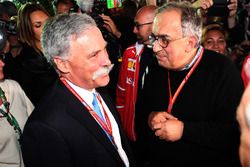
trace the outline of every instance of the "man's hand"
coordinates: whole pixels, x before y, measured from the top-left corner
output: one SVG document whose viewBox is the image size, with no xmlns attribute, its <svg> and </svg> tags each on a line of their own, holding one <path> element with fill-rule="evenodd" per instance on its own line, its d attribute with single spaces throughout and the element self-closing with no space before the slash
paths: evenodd
<svg viewBox="0 0 250 167">
<path fill-rule="evenodd" d="M 237 7 L 238 1 L 236 0 L 231 0 L 228 2 L 230 2 L 228 6 L 227 6 L 229 10 L 229 15 L 227 21 L 228 19 L 228 28 L 230 29 L 234 27 L 235 27 L 236 23 L 237 24 L 236 20 L 237 12 Z"/>
<path fill-rule="evenodd" d="M 110 32 L 118 38 L 122 37 L 121 36 L 121 33 L 117 28 L 115 24 L 112 19 L 108 16 L 103 14 L 102 15 L 101 13 L 100 18 L 101 16 L 104 22 L 104 25 L 103 26 Z"/>
<path fill-rule="evenodd" d="M 159 123 L 164 122 L 169 119 L 178 119 L 176 118 L 170 114 L 164 111 L 160 112 L 156 112 L 154 111 L 150 113 L 148 120 L 148 125 L 152 128 L 150 129 L 155 130 L 154 127 L 155 124 Z"/>
<path fill-rule="evenodd" d="M 203 10 L 206 10 L 213 5 L 213 0 L 199 0 L 195 1 L 192 5 L 194 7 L 198 9 L 199 8 Z"/>
<path fill-rule="evenodd" d="M 169 119 L 171 120 L 166 120 L 166 121 L 161 123 L 155 124 L 155 129 L 158 129 L 155 131 L 155 135 L 159 137 L 159 138 L 167 141 L 171 141 L 173 142 L 178 140 L 182 137 L 183 129 L 183 122 L 180 121 L 175 119 Z"/>
<path fill-rule="evenodd" d="M 175 141 L 179 140 L 182 136 L 184 124 L 175 117 L 170 114 L 166 112 L 152 112 L 149 116 L 148 123 L 150 127 L 154 132 L 155 130 L 155 135 L 159 137 L 161 139 L 163 139 L 167 141 Z"/>
</svg>

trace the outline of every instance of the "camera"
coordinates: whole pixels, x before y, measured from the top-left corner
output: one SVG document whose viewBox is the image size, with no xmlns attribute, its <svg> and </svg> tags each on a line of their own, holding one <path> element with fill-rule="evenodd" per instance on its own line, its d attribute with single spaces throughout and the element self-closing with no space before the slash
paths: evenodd
<svg viewBox="0 0 250 167">
<path fill-rule="evenodd" d="M 107 4 L 106 0 L 94 0 L 94 5 L 92 9 L 92 13 L 93 12 L 97 14 L 107 14 L 108 13 Z"/>
<path fill-rule="evenodd" d="M 8 34 L 13 34 L 13 35 L 17 34 L 16 27 L 17 27 L 16 22 L 17 21 L 12 20 L 8 21 L 1 19 L 0 20 L 0 29 L 4 29 Z"/>
<path fill-rule="evenodd" d="M 104 23 L 103 18 L 102 20 L 101 16 L 98 15 L 100 14 L 94 13 L 90 13 L 90 16 L 94 19 L 96 23 L 99 28 L 103 27 Z"/>
<path fill-rule="evenodd" d="M 214 16 L 226 18 L 229 16 L 229 10 L 227 6 L 230 2 L 230 0 L 229 1 L 225 0 L 213 0 L 213 6 L 212 6 L 208 9 L 207 16 L 209 17 Z"/>
<path fill-rule="evenodd" d="M 7 21 L 2 19 L 0 19 L 0 50 L 3 49 L 3 48 L 5 45 L 7 39 L 7 35 L 10 34 L 14 34 L 14 36 L 17 32 L 16 31 L 16 22 L 12 20 L 11 21 Z"/>
</svg>

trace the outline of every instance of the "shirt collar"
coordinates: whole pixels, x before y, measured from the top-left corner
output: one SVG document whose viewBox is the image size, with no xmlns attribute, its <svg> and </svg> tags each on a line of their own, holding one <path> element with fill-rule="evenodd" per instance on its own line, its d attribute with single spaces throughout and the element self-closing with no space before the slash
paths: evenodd
<svg viewBox="0 0 250 167">
<path fill-rule="evenodd" d="M 190 69 L 199 57 L 200 55 L 201 57 L 201 54 L 203 47 L 200 45 L 196 54 L 192 61 L 183 68 L 179 71 L 181 71 Z"/>
<path fill-rule="evenodd" d="M 65 79 L 68 84 L 73 88 L 71 89 L 74 89 L 77 94 L 90 106 L 93 107 L 92 105 L 93 97 L 93 93 L 97 92 L 96 91 L 94 88 L 92 91 L 87 90 L 76 85 L 69 81 L 70 80 Z"/>
</svg>

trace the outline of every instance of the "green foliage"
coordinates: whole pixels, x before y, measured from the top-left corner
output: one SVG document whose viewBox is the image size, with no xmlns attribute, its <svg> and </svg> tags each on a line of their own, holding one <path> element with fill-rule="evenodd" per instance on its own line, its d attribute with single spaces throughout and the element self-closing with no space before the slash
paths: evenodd
<svg viewBox="0 0 250 167">
<path fill-rule="evenodd" d="M 54 12 L 52 2 L 54 1 L 50 0 L 40 0 L 36 2 L 40 3 L 40 4 L 48 11 L 51 16 L 55 15 L 54 14 Z"/>
<path fill-rule="evenodd" d="M 27 2 L 35 3 L 39 3 L 48 11 L 51 16 L 55 15 L 54 14 L 53 6 L 52 4 L 53 0 L 27 0 Z M 21 6 L 22 4 L 18 1 L 20 0 L 13 0 L 13 1 L 17 7 L 19 9 Z M 1 2 L 5 0 L 0 0 Z"/>
</svg>

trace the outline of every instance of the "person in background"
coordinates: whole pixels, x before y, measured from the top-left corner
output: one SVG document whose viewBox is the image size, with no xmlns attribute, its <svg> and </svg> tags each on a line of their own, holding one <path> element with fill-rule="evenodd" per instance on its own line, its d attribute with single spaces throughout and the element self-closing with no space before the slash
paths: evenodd
<svg viewBox="0 0 250 167">
<path fill-rule="evenodd" d="M 241 73 L 245 88 L 247 86 L 249 79 L 249 74 L 246 74 L 244 68 L 249 68 L 249 60 L 250 56 L 249 55 L 250 41 L 244 41 L 239 44 L 235 45 L 235 47 L 231 48 L 228 47 L 228 43 L 229 35 L 227 31 L 222 25 L 218 24 L 212 24 L 208 25 L 203 28 L 202 41 L 202 45 L 203 45 L 205 49 L 211 50 L 217 52 L 226 56 L 232 60 Z"/>
<path fill-rule="evenodd" d="M 4 69 L 4 74 L 5 78 L 13 79 L 12 78 L 12 76 L 15 75 L 15 70 L 16 66 L 15 62 L 15 58 L 20 54 L 23 47 L 23 45 L 19 39 L 18 35 L 17 34 L 16 24 L 17 22 L 17 16 L 12 16 L 10 20 L 11 26 L 14 26 L 15 28 L 12 27 L 11 29 L 6 32 L 8 32 L 7 34 L 10 47 L 9 51 L 5 54 L 5 56 L 4 60 L 3 60 L 5 64 Z"/>
<path fill-rule="evenodd" d="M 121 53 L 123 53 L 128 47 L 132 45 L 137 41 L 137 37 L 136 36 L 133 32 L 134 26 L 134 20 L 138 9 L 137 8 L 135 1 L 131 0 L 124 0 L 121 7 L 117 8 L 110 9 L 110 16 L 114 22 L 121 34 L 120 38 L 118 38 L 118 41 L 121 47 Z"/>
<path fill-rule="evenodd" d="M 22 155 L 19 143 L 19 139 L 25 124 L 28 117 L 31 113 L 34 107 L 20 86 L 16 81 L 8 79 L 4 79 L 3 69 L 5 65 L 3 60 L 4 58 L 3 48 L 0 48 L 0 167 L 14 167 L 12 166 L 20 167 L 24 167 Z M 8 46 L 4 48 L 6 51 L 8 47 Z M 1 43 L 5 41 L 1 41 Z"/>
<path fill-rule="evenodd" d="M 44 8 L 38 4 L 33 4 L 27 3 L 21 7 L 18 13 L 17 26 L 18 30 L 18 34 L 20 41 L 24 44 L 22 50 L 19 55 L 15 58 L 15 62 L 16 66 L 14 73 L 15 74 L 12 78 L 18 82 L 24 90 L 31 101 L 36 106 L 42 97 L 45 92 L 49 90 L 49 88 L 52 84 L 58 77 L 58 76 L 54 68 L 47 61 L 43 54 L 41 43 L 40 39 L 43 26 L 47 20 L 50 16 Z"/>
<path fill-rule="evenodd" d="M 124 129 L 133 146 L 135 157 L 136 155 L 136 163 L 141 164 L 138 166 L 143 166 L 143 161 L 147 161 L 145 155 L 147 151 L 144 150 L 145 146 L 141 137 L 140 133 L 143 133 L 143 129 L 138 125 L 136 120 L 141 118 L 139 113 L 142 111 L 136 109 L 137 100 L 140 96 L 144 85 L 144 79 L 148 72 L 148 67 L 153 61 L 153 53 L 152 48 L 148 48 L 149 43 L 150 45 L 149 36 L 152 31 L 152 24 L 154 19 L 155 13 L 157 7 L 152 5 L 148 5 L 150 6 L 145 6 L 139 9 L 135 17 L 134 23 L 135 21 L 134 31 L 133 31 L 136 35 L 138 41 L 133 45 L 127 48 L 124 53 L 122 59 L 116 92 L 116 107 L 121 117 Z"/>
<path fill-rule="evenodd" d="M 202 44 L 205 49 L 211 50 L 217 52 L 221 54 L 226 55 L 227 44 L 228 34 L 227 32 L 221 25 L 217 24 L 211 24 L 209 25 L 208 25 L 203 28 L 202 39 Z"/>
<path fill-rule="evenodd" d="M 67 13 L 74 12 L 78 12 L 78 8 L 75 1 L 73 0 L 54 0 L 53 4 L 54 10 L 56 14 Z"/>
<path fill-rule="evenodd" d="M 240 158 L 242 166 L 243 167 L 250 167 L 250 158 L 249 160 L 250 154 L 250 85 L 249 83 L 247 87 L 245 90 L 240 103 L 237 109 L 237 119 L 239 123 L 241 132 L 240 144 L 239 151 Z"/>
<path fill-rule="evenodd" d="M 4 0 L 6 1 L 1 2 L 0 5 L 1 11 L 0 13 L 4 13 L 2 18 L 5 20 L 9 20 L 12 18 L 10 17 L 17 16 L 17 12 L 18 10 L 14 3 L 10 1 Z"/>
<path fill-rule="evenodd" d="M 66 13 L 70 13 L 70 10 L 73 6 L 72 2 L 70 1 L 72 0 L 55 0 L 53 3 L 55 9 L 55 13 L 57 14 Z"/>
<path fill-rule="evenodd" d="M 209 0 L 210 2 L 208 6 L 208 0 L 198 0 L 193 3 L 193 6 L 198 9 L 199 9 L 199 3 L 204 4 L 201 6 L 203 10 L 200 10 L 203 20 L 203 25 L 205 26 L 211 24 L 219 24 L 228 32 L 229 36 L 227 43 L 230 48 L 237 44 L 241 43 L 244 39 L 244 26 L 239 22 L 237 13 L 238 9 L 238 2 L 237 0 L 223 1 L 217 1 Z M 204 7 L 207 6 L 206 10 Z"/>
<path fill-rule="evenodd" d="M 0 12 L 1 24 L 5 23 L 5 26 L 2 25 L 1 27 L 3 28 L 6 33 L 8 40 L 8 46 L 9 44 L 8 52 L 4 52 L 4 60 L 3 60 L 5 64 L 4 69 L 4 74 L 5 78 L 11 78 L 13 74 L 13 70 L 11 69 L 15 68 L 14 61 L 15 57 L 19 55 L 22 49 L 22 45 L 18 38 L 17 33 L 16 25 L 17 19 L 17 8 L 13 2 L 7 1 L 5 1 L 0 3 Z"/>
<path fill-rule="evenodd" d="M 133 161 L 131 152 L 116 111 L 109 96 L 105 92 L 97 88 L 106 86 L 109 81 L 109 72 L 112 68 L 111 61 L 109 60 L 106 48 L 107 44 L 103 37 L 94 20 L 86 14 L 80 14 L 73 13 L 58 15 L 48 21 L 43 30 L 42 39 L 42 44 L 44 53 L 48 61 L 52 63 L 58 71 L 60 78 L 53 86 L 36 108 L 26 123 L 21 143 L 25 166 L 28 167 L 53 167 L 57 166 L 64 167 L 101 167 L 105 166 L 110 167 L 126 167 L 133 166 Z"/>
<path fill-rule="evenodd" d="M 196 12 L 189 2 L 169 2 L 158 9 L 153 24 L 152 33 L 150 37 L 152 44 L 159 65 L 152 65 L 149 69 L 149 73 L 146 78 L 140 102 L 142 117 L 149 118 L 143 120 L 145 134 L 144 138 L 147 142 L 150 148 L 152 166 L 166 166 L 170 167 L 183 166 L 201 166 L 205 167 L 218 166 L 232 166 L 236 167 L 240 166 L 238 154 L 239 138 L 239 131 L 235 117 L 235 112 L 243 91 L 243 84 L 239 72 L 235 66 L 227 57 L 212 51 L 206 50 L 200 45 L 202 33 L 202 19 Z"/>
</svg>

